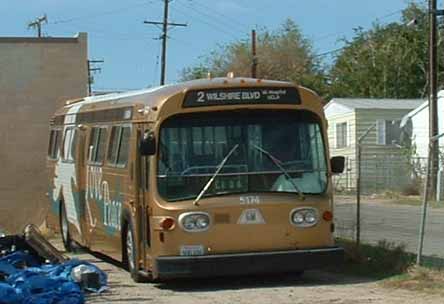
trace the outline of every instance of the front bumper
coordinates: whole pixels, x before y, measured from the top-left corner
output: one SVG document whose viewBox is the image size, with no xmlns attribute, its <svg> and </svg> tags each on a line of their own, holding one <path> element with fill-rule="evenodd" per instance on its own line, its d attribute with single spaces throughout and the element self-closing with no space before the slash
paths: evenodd
<svg viewBox="0 0 444 304">
<path fill-rule="evenodd" d="M 159 257 L 155 259 L 155 265 L 154 278 L 161 279 L 193 277 L 199 277 L 218 276 L 260 274 L 272 273 L 295 272 L 323 267 L 323 266 L 334 265 L 342 263 L 344 258 L 344 250 L 339 247 L 328 247 L 328 248 L 282 251 L 251 253 L 227 254 L 196 256 L 183 256 Z"/>
</svg>

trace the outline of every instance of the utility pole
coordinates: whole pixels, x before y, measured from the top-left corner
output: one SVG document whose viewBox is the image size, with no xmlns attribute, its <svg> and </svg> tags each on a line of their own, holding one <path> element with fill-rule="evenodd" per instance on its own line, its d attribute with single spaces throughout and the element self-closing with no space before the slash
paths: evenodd
<svg viewBox="0 0 444 304">
<path fill-rule="evenodd" d="M 441 15 L 443 11 L 437 11 L 437 0 L 429 0 L 429 22 L 430 26 L 429 33 L 429 78 L 430 82 L 429 101 L 429 139 L 437 135 L 438 135 L 438 124 L 437 101 L 437 77 L 438 73 L 437 69 L 438 65 L 437 50 L 437 15 Z M 432 141 L 430 144 L 429 162 L 430 170 L 429 172 L 430 176 L 430 196 L 435 198 L 437 187 L 438 154 L 438 142 Z"/>
<path fill-rule="evenodd" d="M 102 69 L 100 67 L 96 67 L 93 65 L 104 63 L 104 60 L 87 60 L 88 79 L 88 96 L 91 96 L 92 94 L 92 85 L 94 81 L 93 73 L 100 72 L 101 72 Z"/>
<path fill-rule="evenodd" d="M 258 61 L 256 51 L 256 31 L 254 30 L 252 30 L 252 60 L 251 73 L 251 77 L 253 78 L 257 78 L 257 69 Z"/>
<path fill-rule="evenodd" d="M 29 23 L 28 24 L 28 29 L 32 28 L 35 29 L 37 28 L 37 34 L 40 39 L 42 36 L 42 25 L 43 23 L 47 23 L 47 18 L 46 14 L 41 17 L 39 17 L 35 20 Z"/>
<path fill-rule="evenodd" d="M 169 2 L 173 0 L 164 0 L 164 15 L 163 22 L 148 21 L 144 21 L 144 24 L 158 25 L 162 25 L 162 34 L 160 38 L 161 40 L 162 38 L 162 45 L 161 68 L 161 74 L 160 85 L 164 85 L 165 84 L 166 62 L 167 46 L 167 42 L 168 36 L 167 37 L 168 26 L 176 27 L 174 26 L 186 27 L 187 25 L 188 24 L 176 23 L 169 23 L 168 20 L 168 16 Z"/>
</svg>

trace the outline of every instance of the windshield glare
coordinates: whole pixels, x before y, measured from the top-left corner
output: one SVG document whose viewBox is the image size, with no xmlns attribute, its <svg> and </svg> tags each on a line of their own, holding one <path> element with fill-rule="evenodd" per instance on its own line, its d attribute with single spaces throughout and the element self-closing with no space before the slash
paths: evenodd
<svg viewBox="0 0 444 304">
<path fill-rule="evenodd" d="M 202 189 L 214 174 L 222 161 L 233 147 L 238 146 L 223 166 L 211 186 L 205 193 L 204 197 L 233 193 L 260 192 L 298 192 L 293 183 L 302 193 L 317 194 L 324 192 L 327 182 L 327 177 L 324 148 L 320 125 L 317 118 L 313 113 L 305 111 L 284 112 L 274 111 L 251 111 L 247 113 L 238 112 L 191 115 L 181 115 L 170 118 L 162 125 L 159 143 L 158 177 L 158 187 L 160 195 L 169 201 L 192 199 L 196 198 Z M 284 173 L 261 149 L 265 150 L 278 160 L 289 176 Z"/>
</svg>

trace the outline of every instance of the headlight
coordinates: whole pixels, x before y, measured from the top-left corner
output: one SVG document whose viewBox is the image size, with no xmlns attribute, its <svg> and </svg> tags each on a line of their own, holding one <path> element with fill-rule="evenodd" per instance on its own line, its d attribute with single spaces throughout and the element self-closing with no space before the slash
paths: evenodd
<svg viewBox="0 0 444 304">
<path fill-rule="evenodd" d="M 208 230 L 211 223 L 211 222 L 210 218 L 208 214 L 204 212 L 190 212 L 188 213 L 184 213 L 179 216 L 179 224 L 181 228 L 188 232 L 199 232 Z"/>
<path fill-rule="evenodd" d="M 294 212 L 292 218 L 293 223 L 296 224 L 303 224 L 305 220 L 304 217 L 304 215 L 300 212 Z"/>
<path fill-rule="evenodd" d="M 316 213 L 313 211 L 307 211 L 305 214 L 305 221 L 310 224 L 316 223 L 317 219 Z"/>
<path fill-rule="evenodd" d="M 316 225 L 318 221 L 318 213 L 316 209 L 312 208 L 296 208 L 298 209 L 293 209 L 290 213 L 290 222 L 294 225 L 300 227 L 310 227 Z"/>
</svg>

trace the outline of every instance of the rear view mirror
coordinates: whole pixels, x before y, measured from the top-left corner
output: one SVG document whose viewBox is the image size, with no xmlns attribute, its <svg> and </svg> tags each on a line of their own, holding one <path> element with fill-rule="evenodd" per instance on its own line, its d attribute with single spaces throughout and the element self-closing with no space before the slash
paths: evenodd
<svg viewBox="0 0 444 304">
<path fill-rule="evenodd" d="M 156 141 L 154 133 L 150 131 L 146 131 L 143 136 L 140 142 L 139 146 L 139 150 L 141 155 L 144 156 L 154 155 L 156 152 Z"/>
<path fill-rule="evenodd" d="M 335 156 L 330 159 L 331 169 L 332 173 L 334 174 L 338 174 L 343 173 L 345 165 L 345 157 L 343 156 Z"/>
</svg>

